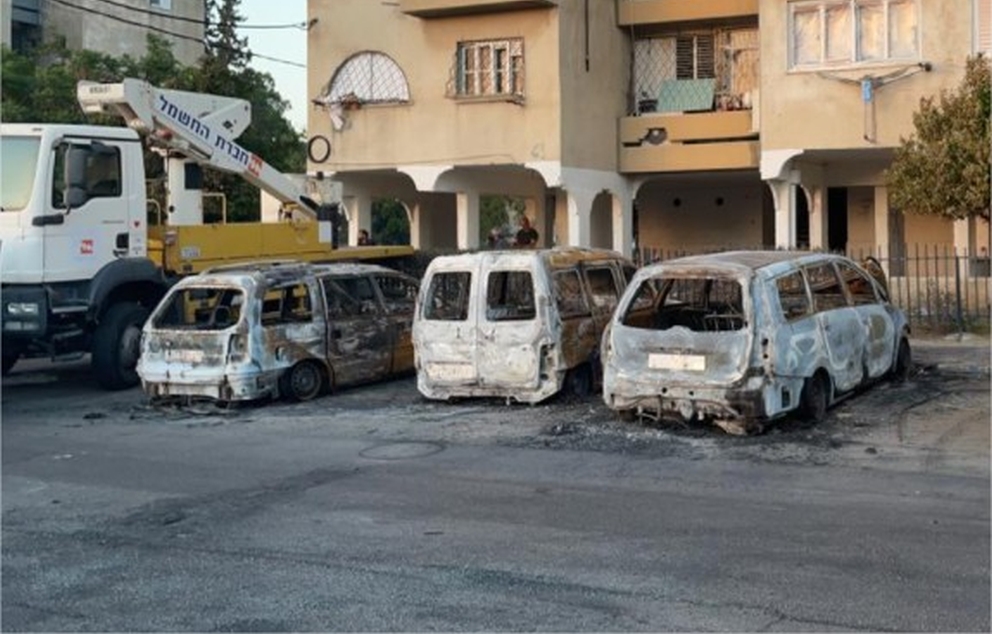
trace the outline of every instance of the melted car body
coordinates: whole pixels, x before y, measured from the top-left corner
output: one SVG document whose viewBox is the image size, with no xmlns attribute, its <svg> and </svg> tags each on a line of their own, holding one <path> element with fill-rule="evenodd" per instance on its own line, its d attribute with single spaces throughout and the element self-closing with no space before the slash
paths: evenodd
<svg viewBox="0 0 992 634">
<path fill-rule="evenodd" d="M 884 285 L 849 258 L 832 254 L 778 251 L 753 251 L 688 257 L 643 267 L 630 283 L 603 338 L 603 398 L 609 407 L 625 414 L 640 413 L 658 417 L 711 419 L 729 431 L 744 432 L 760 429 L 763 422 L 800 409 L 816 420 L 843 394 L 888 374 L 906 375 L 909 363 L 908 323 L 904 314 L 889 301 Z"/>
<path fill-rule="evenodd" d="M 331 388 L 380 379 L 413 370 L 411 323 L 418 285 L 415 279 L 384 267 L 368 264 L 259 263 L 218 268 L 180 280 L 162 300 L 144 326 L 138 372 L 148 397 L 203 397 L 223 402 L 242 401 L 281 396 L 297 400 L 308 400 Z"/>
<path fill-rule="evenodd" d="M 419 391 L 427 398 L 443 400 L 455 397 L 500 397 L 521 402 L 537 403 L 565 389 L 581 394 L 593 390 L 600 371 L 598 355 L 601 334 L 635 266 L 616 252 L 598 249 L 556 248 L 540 250 L 489 251 L 438 257 L 431 262 L 422 281 L 413 330 Z"/>
</svg>

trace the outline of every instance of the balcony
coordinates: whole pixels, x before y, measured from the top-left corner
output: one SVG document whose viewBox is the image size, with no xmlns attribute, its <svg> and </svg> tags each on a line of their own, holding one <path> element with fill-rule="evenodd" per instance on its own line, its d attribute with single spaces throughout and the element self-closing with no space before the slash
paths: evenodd
<svg viewBox="0 0 992 634">
<path fill-rule="evenodd" d="M 618 22 L 621 27 L 644 25 L 659 25 L 680 22 L 693 22 L 719 20 L 731 20 L 746 17 L 758 17 L 758 0 L 618 0 Z"/>
<path fill-rule="evenodd" d="M 658 113 L 627 117 L 620 120 L 620 171 L 625 174 L 740 169 L 756 169 L 759 165 L 759 145 L 756 119 L 757 109 L 688 113 Z"/>
<path fill-rule="evenodd" d="M 550 8 L 558 6 L 558 0 L 399 0 L 399 6 L 401 11 L 406 14 L 425 19 L 449 17 L 476 14 L 539 8 Z"/>
</svg>

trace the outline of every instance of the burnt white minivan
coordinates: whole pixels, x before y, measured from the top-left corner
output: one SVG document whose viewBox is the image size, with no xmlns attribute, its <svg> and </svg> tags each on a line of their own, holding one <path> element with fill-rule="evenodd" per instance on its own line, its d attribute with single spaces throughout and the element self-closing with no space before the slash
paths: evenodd
<svg viewBox="0 0 992 634">
<path fill-rule="evenodd" d="M 226 403 L 276 397 L 305 401 L 337 387 L 378 380 L 413 370 L 413 350 L 410 333 L 418 285 L 415 278 L 381 266 L 361 263 L 310 264 L 295 262 L 260 262 L 220 267 L 180 280 L 162 300 L 144 326 L 137 370 L 146 394 L 153 400 L 169 397 L 202 398 Z"/>
<path fill-rule="evenodd" d="M 498 397 L 525 403 L 537 403 L 563 391 L 580 396 L 592 392 L 600 381 L 599 340 L 635 267 L 633 263 L 614 251 L 563 247 L 552 249 L 489 251 L 437 257 L 430 263 L 423 278 L 413 325 L 413 338 L 419 391 L 429 399 L 445 400 L 455 397 Z"/>
<path fill-rule="evenodd" d="M 626 417 L 639 414 L 657 418 L 709 419 L 734 434 L 761 431 L 764 422 L 797 411 L 818 422 L 823 419 L 829 406 L 846 393 L 885 376 L 906 378 L 911 364 L 908 323 L 904 313 L 890 302 L 879 266 L 870 272 L 847 257 L 823 253 L 776 251 L 741 251 L 681 258 L 641 268 L 629 285 L 601 343 L 604 368 L 603 397 L 608 406 Z"/>
</svg>

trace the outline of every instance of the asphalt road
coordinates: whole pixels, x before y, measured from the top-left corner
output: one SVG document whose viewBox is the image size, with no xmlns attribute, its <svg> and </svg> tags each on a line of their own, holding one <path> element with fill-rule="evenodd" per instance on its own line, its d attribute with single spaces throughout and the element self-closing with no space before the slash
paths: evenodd
<svg viewBox="0 0 992 634">
<path fill-rule="evenodd" d="M 94 388 L 84 366 L 19 368 L 2 389 L 2 626 L 4 631 L 563 631 L 833 631 L 990 631 L 988 376 L 942 371 L 923 357 L 921 372 L 904 386 L 882 384 L 843 403 L 820 427 L 790 420 L 758 438 L 736 438 L 708 428 L 615 423 L 595 398 L 530 407 L 483 401 L 437 404 L 419 399 L 412 378 L 355 389 L 310 403 L 229 410 L 148 407 L 137 391 L 107 394 Z"/>
</svg>

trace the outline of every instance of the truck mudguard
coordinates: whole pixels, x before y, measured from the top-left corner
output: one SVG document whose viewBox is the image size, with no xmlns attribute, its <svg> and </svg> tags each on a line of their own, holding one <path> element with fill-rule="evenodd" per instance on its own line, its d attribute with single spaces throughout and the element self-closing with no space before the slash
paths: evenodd
<svg viewBox="0 0 992 634">
<path fill-rule="evenodd" d="M 90 294 L 89 301 L 94 317 L 103 311 L 103 305 L 115 290 L 126 284 L 138 284 L 145 285 L 148 290 L 135 297 L 135 300 L 152 300 L 157 301 L 165 291 L 169 285 L 162 272 L 150 259 L 141 257 L 129 257 L 115 260 L 102 267 L 94 277 L 90 286 Z"/>
</svg>

